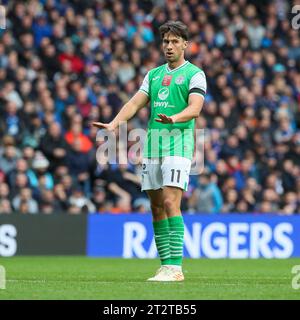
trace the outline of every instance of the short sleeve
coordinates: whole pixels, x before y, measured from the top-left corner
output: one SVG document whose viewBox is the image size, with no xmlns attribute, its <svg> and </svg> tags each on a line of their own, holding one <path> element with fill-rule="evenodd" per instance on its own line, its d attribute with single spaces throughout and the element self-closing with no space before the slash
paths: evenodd
<svg viewBox="0 0 300 320">
<path fill-rule="evenodd" d="M 141 86 L 140 85 L 139 91 L 142 91 L 143 92 L 149 96 L 149 71 L 144 78 L 144 79 Z"/>
<path fill-rule="evenodd" d="M 189 94 L 198 94 L 204 96 L 205 96 L 207 87 L 206 78 L 206 77 L 203 71 L 199 71 L 201 72 L 198 72 L 191 78 L 189 86 Z"/>
</svg>

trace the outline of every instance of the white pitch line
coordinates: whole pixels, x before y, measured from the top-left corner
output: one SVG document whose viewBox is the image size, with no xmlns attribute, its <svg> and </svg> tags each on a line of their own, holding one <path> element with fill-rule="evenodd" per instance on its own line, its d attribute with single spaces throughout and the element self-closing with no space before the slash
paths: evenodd
<svg viewBox="0 0 300 320">
<path fill-rule="evenodd" d="M 71 280 L 73 281 L 65 280 L 40 280 L 22 279 L 7 279 L 6 282 L 21 282 L 38 283 L 42 283 L 59 282 L 81 282 L 79 283 L 85 282 L 89 283 L 92 281 L 86 280 Z M 104 284 L 108 283 L 106 284 L 117 283 L 114 281 L 93 281 L 93 283 Z"/>
</svg>

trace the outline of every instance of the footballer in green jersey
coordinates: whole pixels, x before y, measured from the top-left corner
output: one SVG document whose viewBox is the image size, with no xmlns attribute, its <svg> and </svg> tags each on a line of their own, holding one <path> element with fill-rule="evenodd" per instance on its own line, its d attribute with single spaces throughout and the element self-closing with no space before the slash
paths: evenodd
<svg viewBox="0 0 300 320">
<path fill-rule="evenodd" d="M 121 122 L 129 120 L 143 107 L 150 101 L 151 109 L 151 115 L 149 120 L 147 136 L 144 147 L 142 170 L 142 190 L 146 191 L 151 203 L 154 234 L 156 245 L 160 259 L 161 265 L 154 276 L 147 281 L 184 281 L 184 276 L 182 270 L 182 266 L 184 231 L 184 223 L 180 208 L 183 191 L 187 189 L 194 147 L 194 130 L 195 120 L 199 115 L 203 106 L 206 89 L 206 79 L 203 71 L 185 59 L 184 52 L 188 45 L 188 27 L 180 21 L 168 21 L 159 28 L 162 41 L 162 48 L 166 60 L 166 64 L 151 70 L 147 73 L 139 90 L 122 108 L 115 118 L 109 123 L 94 122 L 93 126 L 113 132 Z"/>
<path fill-rule="evenodd" d="M 204 96 L 206 89 L 206 81 L 204 72 L 199 68 L 188 61 L 184 61 L 183 64 L 173 69 L 169 68 L 168 63 L 149 71 L 144 80 L 140 90 L 149 96 L 151 108 L 151 115 L 148 126 L 147 138 L 144 147 L 144 158 L 150 158 L 172 156 L 176 156 L 185 157 L 191 160 L 193 156 L 194 146 L 194 131 L 195 119 L 191 119 L 185 122 L 169 123 L 160 122 L 156 121 L 160 114 L 164 114 L 167 116 L 172 116 L 181 112 L 187 107 L 189 95 L 194 94 Z"/>
</svg>

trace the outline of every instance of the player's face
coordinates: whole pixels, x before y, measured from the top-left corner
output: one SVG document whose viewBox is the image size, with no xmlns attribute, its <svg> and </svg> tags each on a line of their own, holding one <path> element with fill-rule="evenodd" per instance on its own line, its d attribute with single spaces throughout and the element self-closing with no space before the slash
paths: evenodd
<svg viewBox="0 0 300 320">
<path fill-rule="evenodd" d="M 184 53 L 185 48 L 186 49 L 187 45 L 187 41 L 186 41 L 182 38 L 175 35 L 169 32 L 169 33 L 165 34 L 163 38 L 162 45 L 164 54 L 168 62 L 175 62 L 179 60 L 183 57 Z"/>
</svg>

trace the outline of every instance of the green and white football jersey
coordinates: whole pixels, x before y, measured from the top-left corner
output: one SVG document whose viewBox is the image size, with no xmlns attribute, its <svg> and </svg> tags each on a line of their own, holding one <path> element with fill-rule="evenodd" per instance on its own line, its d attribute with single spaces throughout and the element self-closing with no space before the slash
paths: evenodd
<svg viewBox="0 0 300 320">
<path fill-rule="evenodd" d="M 168 64 L 150 70 L 145 77 L 140 90 L 149 96 L 151 107 L 151 115 L 148 124 L 148 130 L 146 140 L 144 144 L 143 156 L 146 158 L 153 158 L 169 156 L 181 156 L 192 160 L 194 149 L 194 133 L 195 119 L 185 122 L 170 124 L 165 124 L 155 121 L 154 118 L 159 118 L 157 114 L 162 113 L 171 116 L 184 110 L 188 105 L 188 99 L 190 94 L 196 94 L 205 96 L 206 90 L 206 78 L 204 72 L 199 68 L 186 60 L 182 65 L 174 69 L 169 69 Z"/>
</svg>

